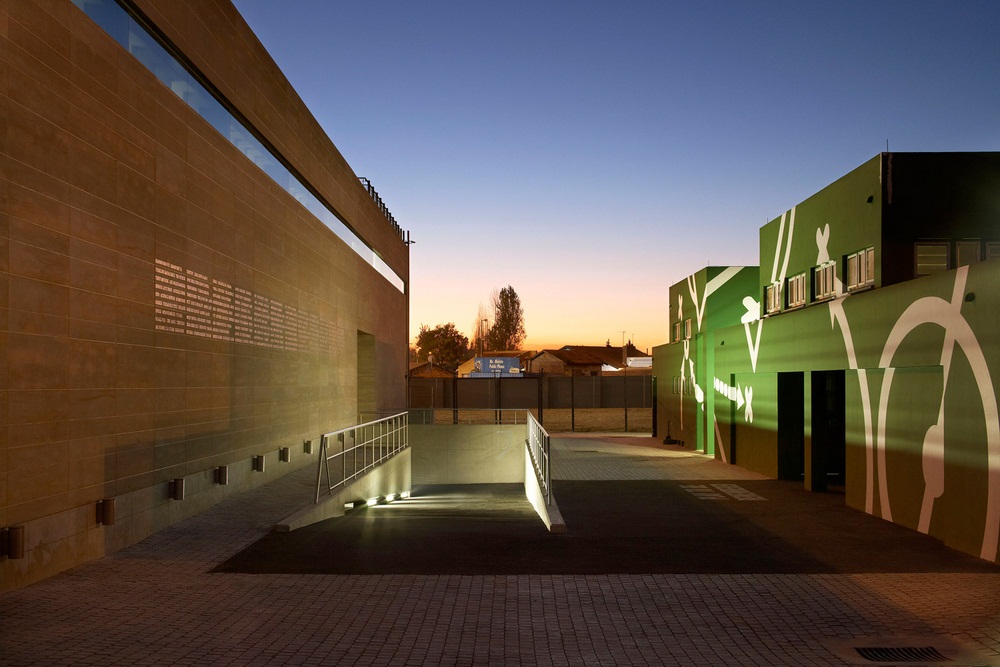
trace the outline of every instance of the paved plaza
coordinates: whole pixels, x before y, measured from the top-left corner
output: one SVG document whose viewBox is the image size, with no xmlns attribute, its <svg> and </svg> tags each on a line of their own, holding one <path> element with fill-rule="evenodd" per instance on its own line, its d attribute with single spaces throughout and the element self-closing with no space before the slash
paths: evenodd
<svg viewBox="0 0 1000 667">
<path fill-rule="evenodd" d="M 28 587 L 0 596 L 0 665 L 780 665 L 922 664 L 1000 665 L 1000 569 L 907 534 L 927 556 L 894 565 L 850 557 L 851 571 L 798 566 L 795 571 L 739 572 L 737 567 L 726 571 L 578 574 L 501 574 L 400 573 L 366 574 L 318 574 L 219 572 L 219 567 L 267 536 L 270 527 L 308 502 L 314 489 L 313 471 L 306 469 L 222 503 L 122 551 Z M 781 535 L 782 511 L 793 517 L 796 496 L 758 475 L 646 437 L 576 436 L 553 438 L 556 501 L 562 483 L 568 504 L 562 508 L 571 536 L 577 520 L 582 534 L 584 503 L 568 500 L 588 483 L 622 481 L 644 495 L 663 487 L 660 502 L 702 504 L 737 527 L 750 520 L 772 528 L 769 540 L 793 541 Z M 598 505 L 611 508 L 625 535 L 617 552 L 641 545 L 643 516 L 634 498 L 607 496 Z M 515 521 L 520 510 L 504 505 L 502 521 Z M 315 560 L 339 558 L 317 544 Z M 612 544 L 601 557 L 612 563 L 616 550 Z M 841 513 L 823 521 L 849 521 Z M 898 560 L 887 547 L 883 561 Z M 356 552 L 343 554 L 343 559 L 363 557 Z M 448 546 L 461 551 L 461 539 Z"/>
</svg>

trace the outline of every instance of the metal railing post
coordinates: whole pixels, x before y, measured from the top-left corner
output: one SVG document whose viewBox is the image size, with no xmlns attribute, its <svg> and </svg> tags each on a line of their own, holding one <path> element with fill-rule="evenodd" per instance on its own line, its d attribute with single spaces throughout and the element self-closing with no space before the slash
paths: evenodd
<svg viewBox="0 0 1000 667">
<path fill-rule="evenodd" d="M 551 505 L 551 474 L 550 443 L 550 436 L 546 435 L 544 439 L 545 478 L 545 485 L 546 505 Z"/>
<path fill-rule="evenodd" d="M 326 468 L 328 492 L 332 493 L 334 488 L 360 476 L 370 469 L 387 460 L 408 446 L 408 413 L 404 412 L 320 435 L 320 458 L 318 463 L 316 500 L 318 504 L 321 494 L 323 469 Z M 330 471 L 330 459 L 339 456 L 342 460 L 342 478 L 334 484 Z M 333 436 L 341 445 L 340 452 L 331 455 L 329 449 Z M 349 449 L 353 460 L 352 472 L 348 474 L 347 454 Z M 362 464 L 359 468 L 357 457 L 358 449 L 362 450 Z M 373 453 L 370 460 L 367 455 L 369 447 Z M 347 441 L 349 437 L 353 444 L 348 449 Z"/>
</svg>

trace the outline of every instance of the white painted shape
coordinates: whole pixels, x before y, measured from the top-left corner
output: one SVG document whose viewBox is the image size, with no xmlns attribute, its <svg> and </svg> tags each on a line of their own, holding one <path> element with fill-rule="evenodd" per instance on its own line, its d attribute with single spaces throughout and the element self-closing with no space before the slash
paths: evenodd
<svg viewBox="0 0 1000 667">
<path fill-rule="evenodd" d="M 1000 540 L 1000 411 L 985 355 L 972 329 L 960 312 L 969 267 L 959 267 L 956 271 L 956 280 L 951 303 L 937 297 L 924 297 L 911 304 L 896 322 L 886 342 L 879 365 L 885 367 L 887 376 L 880 399 L 880 414 L 887 401 L 892 368 L 887 368 L 902 341 L 913 329 L 924 324 L 937 324 L 946 330 L 946 338 L 941 359 L 950 365 L 950 351 L 946 349 L 957 343 L 970 365 L 981 397 L 987 436 L 987 488 L 986 515 L 980 557 L 995 561 Z M 885 466 L 884 453 L 879 451 L 880 484 L 884 483 Z M 884 445 L 884 419 L 880 416 L 879 438 L 875 443 Z"/>
<path fill-rule="evenodd" d="M 764 321 L 759 319 L 756 323 L 757 327 L 755 336 L 753 338 L 750 331 L 751 323 L 744 323 L 744 327 L 747 340 L 748 349 L 750 356 L 752 371 L 756 373 L 756 367 L 759 354 L 759 350 L 761 333 Z"/>
<path fill-rule="evenodd" d="M 823 228 L 817 228 L 816 233 L 816 240 L 818 252 L 816 264 L 819 265 L 829 261 L 830 259 L 828 248 L 828 244 L 830 235 L 830 230 L 829 223 L 826 223 Z"/>
<path fill-rule="evenodd" d="M 787 268 L 790 257 L 793 237 L 796 209 L 798 207 L 792 207 L 789 220 L 788 234 L 786 240 L 786 246 L 780 275 L 778 276 L 778 280 L 783 283 L 787 275 Z"/>
<path fill-rule="evenodd" d="M 782 214 L 779 226 L 779 233 L 777 237 L 770 280 L 771 284 L 777 281 L 777 270 L 781 252 L 781 248 L 784 235 L 784 230 L 787 212 Z"/>
</svg>

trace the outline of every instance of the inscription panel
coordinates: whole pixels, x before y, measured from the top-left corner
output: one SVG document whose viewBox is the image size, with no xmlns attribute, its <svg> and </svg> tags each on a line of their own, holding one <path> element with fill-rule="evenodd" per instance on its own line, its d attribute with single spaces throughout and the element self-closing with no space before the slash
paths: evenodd
<svg viewBox="0 0 1000 667">
<path fill-rule="evenodd" d="M 157 258 L 155 264 L 155 330 L 297 352 L 329 353 L 333 330 L 332 324 L 319 316 L 247 289 L 224 282 Z"/>
</svg>

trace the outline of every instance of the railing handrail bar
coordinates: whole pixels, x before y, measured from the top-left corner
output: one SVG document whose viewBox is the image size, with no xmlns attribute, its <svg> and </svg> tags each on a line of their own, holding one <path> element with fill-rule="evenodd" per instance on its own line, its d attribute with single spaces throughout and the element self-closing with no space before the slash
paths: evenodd
<svg viewBox="0 0 1000 667">
<path fill-rule="evenodd" d="M 317 465 L 317 477 L 315 502 L 319 504 L 323 486 L 323 474 L 325 469 L 327 491 L 332 494 L 334 489 L 360 476 L 391 458 L 409 446 L 408 437 L 408 412 L 402 412 L 391 416 L 324 433 L 320 437 L 320 450 Z M 334 482 L 330 469 L 330 461 L 342 456 L 343 466 L 343 478 Z M 330 453 L 330 443 L 335 439 L 344 445 L 339 452 Z M 350 475 L 347 471 L 347 452 L 353 452 L 354 462 Z M 378 446 L 378 452 L 372 452 L 372 461 L 368 462 L 367 449 L 373 445 Z M 346 447 L 347 433 L 353 433 L 354 446 Z M 362 448 L 362 465 L 359 470 L 357 463 L 357 451 Z M 384 431 L 375 428 L 384 422 L 389 427 Z M 393 440 L 390 444 L 386 439 L 390 434 Z"/>
<path fill-rule="evenodd" d="M 374 425 L 380 422 L 388 421 L 408 414 L 408 412 L 404 410 L 404 411 L 385 417 L 371 421 L 358 424 L 333 431 L 321 434 L 321 437 L 326 437 L 328 438 L 337 436 L 342 433 Z"/>
<path fill-rule="evenodd" d="M 534 471 L 543 493 L 546 505 L 551 505 L 551 460 L 550 437 L 538 420 L 529 411 L 527 420 L 528 436 L 528 448 Z"/>
</svg>

